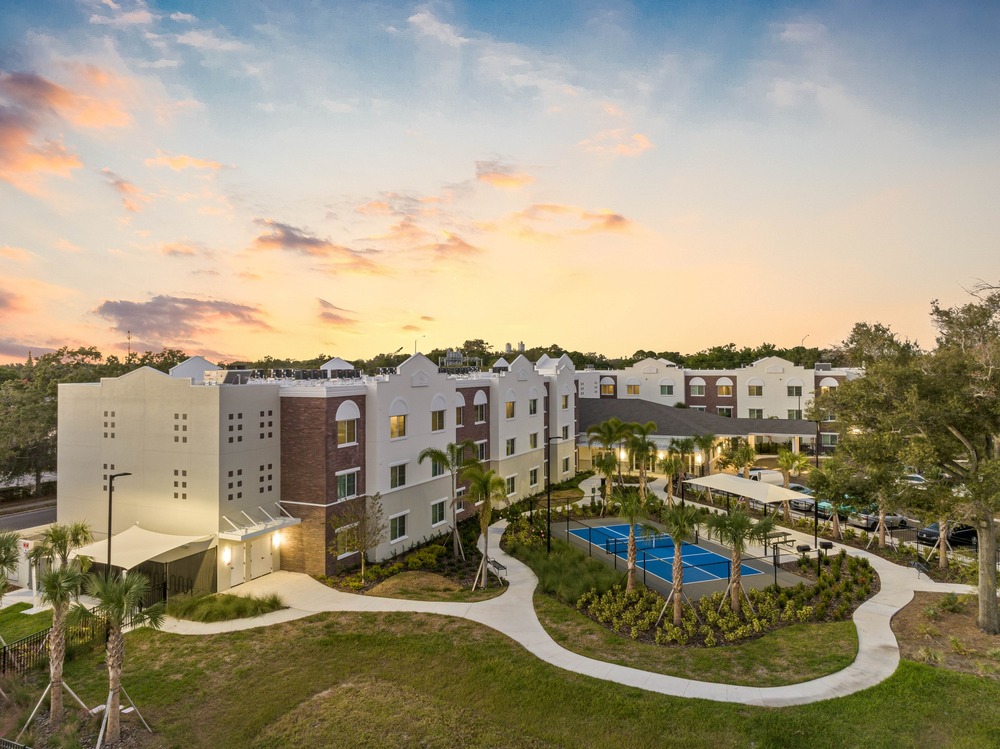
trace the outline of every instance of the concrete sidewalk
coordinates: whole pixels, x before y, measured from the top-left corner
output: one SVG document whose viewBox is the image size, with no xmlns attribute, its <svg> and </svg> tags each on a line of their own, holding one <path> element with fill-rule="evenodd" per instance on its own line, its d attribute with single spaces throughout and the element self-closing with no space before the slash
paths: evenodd
<svg viewBox="0 0 1000 749">
<path fill-rule="evenodd" d="M 507 567 L 509 589 L 495 599 L 474 603 L 448 603 L 415 601 L 356 595 L 336 591 L 304 575 L 279 571 L 241 585 L 239 593 L 260 595 L 277 593 L 291 608 L 252 619 L 208 624 L 168 619 L 163 631 L 188 635 L 210 634 L 260 627 L 301 618 L 319 612 L 418 612 L 460 617 L 485 625 L 510 637 L 540 659 L 568 671 L 667 695 L 773 707 L 804 704 L 849 695 L 885 680 L 896 670 L 899 660 L 899 649 L 890 625 L 891 617 L 911 600 L 915 590 L 970 592 L 971 586 L 937 584 L 927 579 L 919 579 L 915 570 L 898 566 L 871 554 L 849 547 L 848 553 L 868 557 L 881 579 L 881 591 L 858 608 L 853 618 L 858 632 L 859 648 L 855 661 L 844 670 L 807 682 L 781 687 L 761 688 L 705 682 L 653 673 L 588 658 L 560 647 L 548 634 L 537 619 L 532 599 L 538 580 L 527 566 L 501 551 L 498 544 L 506 523 L 500 522 L 490 528 L 490 547 L 495 558 Z"/>
</svg>

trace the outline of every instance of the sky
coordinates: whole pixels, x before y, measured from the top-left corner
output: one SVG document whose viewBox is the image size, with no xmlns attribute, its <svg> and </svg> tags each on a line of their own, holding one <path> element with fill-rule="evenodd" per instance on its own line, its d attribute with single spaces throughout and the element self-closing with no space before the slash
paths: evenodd
<svg viewBox="0 0 1000 749">
<path fill-rule="evenodd" d="M 933 344 L 929 303 L 962 304 L 977 281 L 1000 282 L 1000 4 L 993 2 L 603 2 L 592 0 L 457 2 L 2 0 L 0 31 L 0 363 L 64 347 L 96 346 L 106 354 L 177 348 L 218 361 L 315 356 L 367 357 L 386 351 L 455 347 L 470 338 L 625 355 L 640 349 L 689 353 L 719 344 L 829 347 L 845 339 L 856 321 L 880 322 L 927 347 Z"/>
</svg>

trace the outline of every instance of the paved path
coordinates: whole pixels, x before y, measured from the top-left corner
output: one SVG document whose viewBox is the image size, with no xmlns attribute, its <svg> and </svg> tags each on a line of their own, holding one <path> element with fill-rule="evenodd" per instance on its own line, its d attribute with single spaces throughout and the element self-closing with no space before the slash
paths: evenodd
<svg viewBox="0 0 1000 749">
<path fill-rule="evenodd" d="M 855 661 L 844 670 L 807 682 L 787 686 L 762 688 L 712 683 L 658 674 L 596 660 L 565 650 L 550 637 L 537 619 L 532 599 L 538 580 L 527 566 L 498 549 L 504 523 L 497 523 L 489 529 L 491 555 L 507 566 L 509 589 L 494 599 L 476 603 L 448 603 L 415 601 L 356 595 L 336 591 L 304 575 L 280 571 L 241 585 L 236 592 L 259 595 L 277 592 L 291 608 L 248 620 L 203 624 L 169 618 L 163 630 L 179 634 L 210 634 L 270 625 L 328 611 L 375 612 L 420 612 L 460 617 L 486 625 L 512 638 L 540 659 L 568 671 L 668 695 L 765 706 L 797 705 L 849 695 L 885 680 L 896 670 L 900 653 L 889 623 L 893 614 L 911 601 L 914 591 L 967 592 L 973 589 L 969 586 L 938 584 L 917 575 L 915 570 L 898 566 L 874 555 L 848 547 L 848 552 L 868 558 L 881 578 L 881 591 L 858 608 L 853 618 L 858 632 L 859 648 Z"/>
</svg>

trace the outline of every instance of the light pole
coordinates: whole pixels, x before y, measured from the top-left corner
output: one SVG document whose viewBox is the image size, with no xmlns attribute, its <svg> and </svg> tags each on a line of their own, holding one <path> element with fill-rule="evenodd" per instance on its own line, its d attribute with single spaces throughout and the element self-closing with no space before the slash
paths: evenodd
<svg viewBox="0 0 1000 749">
<path fill-rule="evenodd" d="M 547 447 L 546 452 L 548 453 L 546 462 L 548 470 L 547 471 L 547 554 L 551 554 L 551 460 L 551 452 L 550 447 L 552 442 L 562 438 L 558 436 L 549 436 L 546 441 Z"/>
<path fill-rule="evenodd" d="M 109 475 L 108 480 L 108 527 L 107 550 L 107 563 L 105 573 L 105 580 L 110 579 L 111 559 L 112 514 L 113 487 L 115 478 L 133 475 L 128 472 L 120 472 Z"/>
<path fill-rule="evenodd" d="M 418 353 L 417 352 L 417 345 L 418 341 L 427 336 L 425 335 L 427 334 L 422 334 L 421 336 L 417 337 L 414 341 L 414 354 Z"/>
</svg>

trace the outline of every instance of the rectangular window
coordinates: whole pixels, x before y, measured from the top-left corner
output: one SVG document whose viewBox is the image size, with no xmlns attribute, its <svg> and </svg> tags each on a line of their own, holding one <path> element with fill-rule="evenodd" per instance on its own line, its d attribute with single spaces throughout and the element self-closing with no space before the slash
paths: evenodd
<svg viewBox="0 0 1000 749">
<path fill-rule="evenodd" d="M 570 469 L 570 457 L 564 457 L 562 461 L 562 470 L 563 474 L 568 473 Z"/>
<path fill-rule="evenodd" d="M 487 448 L 487 442 L 483 441 L 477 443 L 477 459 L 481 462 L 487 460 L 488 455 Z"/>
<path fill-rule="evenodd" d="M 787 395 L 790 397 L 798 397 L 802 396 L 802 386 L 796 386 L 788 385 L 787 388 Z"/>
<path fill-rule="evenodd" d="M 562 427 L 561 434 L 562 439 L 568 439 L 569 437 L 569 426 L 568 425 Z"/>
<path fill-rule="evenodd" d="M 717 385 L 717 393 L 718 397 L 731 397 L 733 393 L 733 387 L 730 385 Z"/>
<path fill-rule="evenodd" d="M 511 476 L 506 478 L 506 491 L 508 496 L 514 494 L 516 490 L 516 476 Z"/>
<path fill-rule="evenodd" d="M 705 396 L 705 385 L 690 385 L 690 396 Z"/>
<path fill-rule="evenodd" d="M 390 438 L 392 439 L 401 438 L 406 436 L 406 415 L 390 416 Z"/>
<path fill-rule="evenodd" d="M 569 406 L 569 395 L 565 394 L 561 396 L 561 410 L 568 410 Z"/>
<path fill-rule="evenodd" d="M 516 438 L 508 438 L 506 441 L 506 456 L 511 456 L 515 454 L 515 450 Z"/>
<path fill-rule="evenodd" d="M 529 434 L 529 449 L 537 449 L 538 445 L 538 432 Z"/>
<path fill-rule="evenodd" d="M 717 412 L 719 416 L 728 417 L 732 417 L 732 413 L 733 411 L 732 407 L 718 407 Z"/>
<path fill-rule="evenodd" d="M 748 395 L 752 397 L 763 397 L 763 385 L 748 385 Z"/>
<path fill-rule="evenodd" d="M 390 528 L 390 543 L 395 543 L 406 538 L 406 525 L 407 515 L 403 514 L 395 517 L 391 517 L 389 522 Z"/>
<path fill-rule="evenodd" d="M 703 406 L 689 406 L 690 410 L 704 412 L 706 411 L 706 406 L 701 405 Z"/>
<path fill-rule="evenodd" d="M 357 419 L 337 421 L 338 435 L 338 445 L 341 446 L 357 443 Z"/>
<path fill-rule="evenodd" d="M 790 420 L 798 420 L 802 419 L 802 411 L 798 409 L 787 409 L 787 418 Z"/>
<path fill-rule="evenodd" d="M 355 534 L 356 523 L 351 524 L 335 529 L 335 539 L 337 555 L 338 559 L 348 556 L 357 552 L 356 543 L 356 532 Z"/>
<path fill-rule="evenodd" d="M 537 398 L 529 399 L 529 415 L 537 415 L 537 405 L 538 401 Z"/>
<path fill-rule="evenodd" d="M 455 408 L 455 413 L 456 427 L 464 426 L 464 408 L 460 406 Z"/>
<path fill-rule="evenodd" d="M 632 396 L 638 396 L 640 393 L 640 386 L 637 384 L 626 384 L 626 394 Z"/>
<path fill-rule="evenodd" d="M 538 485 L 538 468 L 534 468 L 529 471 L 529 483 L 532 488 Z"/>
<path fill-rule="evenodd" d="M 612 384 L 600 384 L 600 394 L 603 396 L 613 396 L 615 393 L 615 386 Z"/>
<path fill-rule="evenodd" d="M 511 419 L 515 417 L 516 407 L 516 401 L 507 401 L 505 404 L 505 415 L 507 419 Z"/>
<path fill-rule="evenodd" d="M 476 423 L 482 423 L 486 422 L 487 418 L 487 404 L 476 404 L 475 407 L 475 419 Z"/>
<path fill-rule="evenodd" d="M 443 431 L 445 428 L 445 410 L 436 410 L 431 412 L 431 432 Z"/>
<path fill-rule="evenodd" d="M 446 504 L 445 499 L 431 504 L 431 522 L 432 526 L 436 526 L 445 522 L 445 514 Z"/>
<path fill-rule="evenodd" d="M 344 500 L 353 497 L 357 495 L 357 481 L 358 471 L 348 473 L 337 476 L 337 500 Z"/>
<path fill-rule="evenodd" d="M 821 433 L 821 444 L 826 447 L 832 447 L 838 444 L 839 435 L 835 433 Z"/>
<path fill-rule="evenodd" d="M 673 396 L 673 384 L 660 384 L 660 396 Z"/>
<path fill-rule="evenodd" d="M 397 488 L 406 485 L 406 463 L 390 467 L 390 488 Z"/>
<path fill-rule="evenodd" d="M 436 460 L 431 460 L 431 473 L 432 477 L 435 477 L 443 475 L 445 471 L 445 468 L 443 464 Z"/>
<path fill-rule="evenodd" d="M 763 409 L 748 409 L 748 418 L 755 419 L 764 419 L 763 413 Z"/>
</svg>

